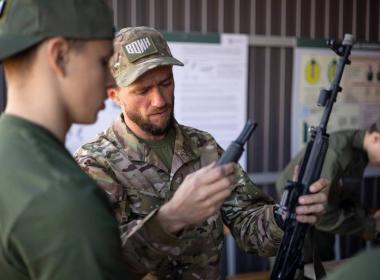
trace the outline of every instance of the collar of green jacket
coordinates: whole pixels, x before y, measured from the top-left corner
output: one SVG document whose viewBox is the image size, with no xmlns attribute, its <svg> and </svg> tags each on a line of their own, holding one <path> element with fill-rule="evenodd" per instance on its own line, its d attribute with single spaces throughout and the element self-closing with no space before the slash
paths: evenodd
<svg viewBox="0 0 380 280">
<path fill-rule="evenodd" d="M 168 170 L 154 151 L 145 143 L 138 138 L 125 123 L 122 114 L 113 122 L 112 130 L 118 143 L 125 152 L 126 156 L 132 161 L 142 161 L 156 166 L 163 170 L 169 171 Z M 175 137 L 175 142 L 172 166 L 180 166 L 186 163 L 199 158 L 201 153 L 198 144 L 186 132 L 176 120 L 174 123 L 176 136 Z M 171 173 L 175 173 L 176 170 L 171 170 Z"/>
</svg>

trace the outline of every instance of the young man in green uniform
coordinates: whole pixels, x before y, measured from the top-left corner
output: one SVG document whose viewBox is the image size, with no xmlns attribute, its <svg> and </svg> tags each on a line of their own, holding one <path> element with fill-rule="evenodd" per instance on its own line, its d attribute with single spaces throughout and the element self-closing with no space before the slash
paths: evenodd
<svg viewBox="0 0 380 280">
<path fill-rule="evenodd" d="M 334 243 L 335 239 L 334 234 L 357 235 L 361 236 L 366 239 L 374 239 L 380 231 L 380 210 L 373 215 L 368 215 L 364 206 L 360 204 L 358 197 L 349 185 L 359 186 L 361 182 L 366 166 L 370 163 L 373 165 L 380 165 L 380 119 L 367 130 L 349 130 L 337 131 L 330 134 L 329 147 L 323 167 L 321 176 L 328 179 L 331 183 L 329 188 L 328 201 L 325 212 L 316 226 L 318 230 L 316 235 L 318 247 L 318 252 L 323 260 L 329 260 L 334 259 Z M 302 149 L 297 155 L 286 167 L 279 177 L 276 183 L 277 190 L 280 195 L 287 181 L 291 179 L 294 167 L 302 160 L 304 153 Z M 350 179 L 345 182 L 344 177 Z"/>
<path fill-rule="evenodd" d="M 113 23 L 112 16 L 106 4 L 101 0 L 48 0 L 11 0 L 0 2 L 0 60 L 4 67 L 8 90 L 8 102 L 5 112 L 0 119 L 0 278 L 8 280 L 36 279 L 40 280 L 107 279 L 131 279 L 122 260 L 121 244 L 117 223 L 103 193 L 96 185 L 79 167 L 63 145 L 66 133 L 72 123 L 91 123 L 95 121 L 97 112 L 103 107 L 107 83 L 112 80 L 106 65 L 112 53 Z"/>
<path fill-rule="evenodd" d="M 229 227 L 238 244 L 245 250 L 263 255 L 275 254 L 283 233 L 275 220 L 273 201 L 259 190 L 250 180 L 240 167 L 230 164 L 221 168 L 212 163 L 220 157 L 222 151 L 210 134 L 177 123 L 173 117 L 174 95 L 174 82 L 172 65 L 184 65 L 172 56 L 165 40 L 158 31 L 147 27 L 137 27 L 120 30 L 114 41 L 115 53 L 110 62 L 111 71 L 118 86 L 109 90 L 109 95 L 123 110 L 111 127 L 77 151 L 75 158 L 84 170 L 99 183 L 109 196 L 119 221 L 122 234 L 123 247 L 128 264 L 133 270 L 143 274 L 151 272 L 160 279 L 219 279 L 219 263 L 223 246 L 223 223 Z M 316 193 L 327 185 L 322 179 L 311 186 L 312 194 L 301 199 L 297 219 L 302 222 L 315 223 L 317 214 L 321 212 L 326 198 L 322 193 Z M 236 184 L 231 184 L 236 169 Z"/>
</svg>

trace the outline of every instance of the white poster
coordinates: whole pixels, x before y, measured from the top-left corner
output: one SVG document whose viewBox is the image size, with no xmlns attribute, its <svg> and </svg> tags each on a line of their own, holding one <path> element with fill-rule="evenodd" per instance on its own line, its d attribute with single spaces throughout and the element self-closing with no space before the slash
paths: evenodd
<svg viewBox="0 0 380 280">
<path fill-rule="evenodd" d="M 185 67 L 175 67 L 174 72 L 176 84 L 175 115 L 177 120 L 181 123 L 211 133 L 222 147 L 226 148 L 230 142 L 236 138 L 246 122 L 247 116 L 247 83 L 248 61 L 248 39 L 247 35 L 221 34 L 220 44 L 200 43 L 171 43 L 170 45 L 173 55 L 184 63 Z M 246 161 L 244 155 L 240 163 L 245 167 Z"/>
</svg>

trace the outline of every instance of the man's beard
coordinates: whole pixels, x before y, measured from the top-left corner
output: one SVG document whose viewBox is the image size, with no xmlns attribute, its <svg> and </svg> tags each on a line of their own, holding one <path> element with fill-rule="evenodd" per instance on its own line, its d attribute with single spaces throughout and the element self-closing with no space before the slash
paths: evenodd
<svg viewBox="0 0 380 280">
<path fill-rule="evenodd" d="M 169 130 L 173 127 L 174 123 L 174 109 L 173 111 L 174 106 L 172 105 L 168 105 L 172 108 L 168 108 L 172 111 L 171 112 L 166 124 L 165 125 L 161 127 L 151 123 L 148 121 L 144 120 L 140 114 L 132 112 L 126 112 L 127 117 L 140 127 L 142 130 L 152 135 L 157 136 L 162 136 L 167 134 Z"/>
<path fill-rule="evenodd" d="M 169 118 L 166 124 L 167 125 L 163 127 L 159 127 L 151 123 L 145 122 L 140 123 L 142 124 L 138 124 L 144 131 L 149 133 L 155 136 L 159 136 L 166 135 L 171 128 L 173 127 L 174 123 L 174 114 L 172 110 L 169 117 Z"/>
</svg>

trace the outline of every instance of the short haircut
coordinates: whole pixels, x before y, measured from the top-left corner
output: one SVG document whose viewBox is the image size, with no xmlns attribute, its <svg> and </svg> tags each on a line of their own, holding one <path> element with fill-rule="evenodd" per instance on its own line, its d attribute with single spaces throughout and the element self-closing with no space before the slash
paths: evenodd
<svg viewBox="0 0 380 280">
<path fill-rule="evenodd" d="M 38 48 L 40 44 L 37 44 L 13 56 L 8 58 L 3 61 L 4 68 L 4 72 L 7 79 L 10 73 L 17 72 L 26 73 L 30 68 L 35 58 L 37 51 Z"/>
<path fill-rule="evenodd" d="M 26 74 L 29 70 L 34 61 L 37 51 L 42 42 L 41 42 L 13 56 L 8 58 L 3 61 L 5 75 L 7 78 L 7 72 L 10 73 L 16 72 L 22 75 Z M 70 39 L 66 39 L 69 45 L 69 48 L 75 51 L 81 51 L 83 47 L 86 40 Z"/>
</svg>

